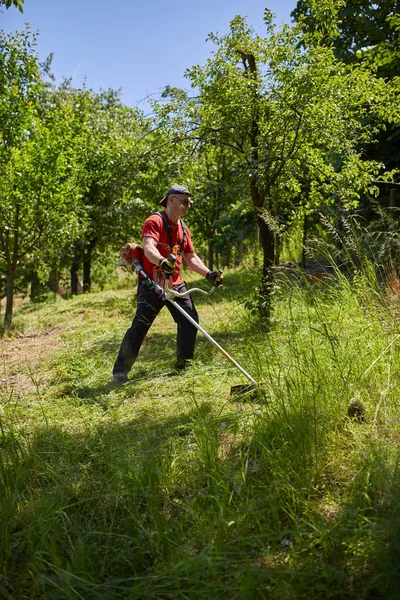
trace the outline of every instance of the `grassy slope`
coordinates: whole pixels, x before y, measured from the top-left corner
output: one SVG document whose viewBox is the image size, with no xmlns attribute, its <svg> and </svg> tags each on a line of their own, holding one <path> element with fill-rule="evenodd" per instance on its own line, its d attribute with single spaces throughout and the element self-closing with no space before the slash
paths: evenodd
<svg viewBox="0 0 400 600">
<path fill-rule="evenodd" d="M 182 375 L 171 374 L 174 356 L 174 325 L 167 310 L 160 314 L 144 344 L 129 385 L 118 388 L 109 381 L 112 364 L 133 310 L 131 290 L 105 292 L 20 310 L 15 321 L 26 337 L 1 341 L 3 358 L 10 348 L 21 353 L 13 361 L 2 359 L 0 422 L 0 598 L 179 598 L 396 598 L 399 585 L 400 523 L 399 439 L 400 351 L 396 306 L 382 305 L 363 280 L 354 291 L 343 280 L 332 287 L 324 282 L 310 289 L 283 283 L 277 292 L 274 329 L 268 334 L 247 319 L 241 303 L 250 281 L 248 273 L 228 274 L 223 292 L 197 302 L 202 324 L 256 379 L 266 383 L 264 396 L 250 402 L 231 401 L 230 386 L 245 380 L 210 343 L 199 336 L 194 367 Z M 362 424 L 347 417 L 347 407 L 353 399 L 361 399 L 366 407 L 368 420 Z M 30 335 L 43 340 L 42 346 L 29 354 Z"/>
</svg>

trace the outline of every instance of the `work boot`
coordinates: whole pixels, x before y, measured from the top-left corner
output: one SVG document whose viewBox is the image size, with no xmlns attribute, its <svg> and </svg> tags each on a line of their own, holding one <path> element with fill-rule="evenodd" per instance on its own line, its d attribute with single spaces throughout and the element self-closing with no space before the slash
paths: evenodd
<svg viewBox="0 0 400 600">
<path fill-rule="evenodd" d="M 113 372 L 113 379 L 115 383 L 119 385 L 123 385 L 127 383 L 128 382 L 128 378 L 126 373 L 117 371 L 119 372 Z"/>
<path fill-rule="evenodd" d="M 186 359 L 178 358 L 176 363 L 175 364 L 175 369 L 179 371 L 182 371 L 188 368 L 192 365 L 193 362 L 192 359 Z"/>
</svg>

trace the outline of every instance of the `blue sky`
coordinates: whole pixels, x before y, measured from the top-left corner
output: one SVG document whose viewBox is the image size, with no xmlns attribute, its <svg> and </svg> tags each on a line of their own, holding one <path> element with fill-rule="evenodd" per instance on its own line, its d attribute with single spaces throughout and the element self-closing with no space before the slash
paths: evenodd
<svg viewBox="0 0 400 600">
<path fill-rule="evenodd" d="M 137 105 L 146 110 L 146 103 L 141 101 L 149 94 L 158 95 L 166 85 L 188 88 L 188 83 L 184 76 L 185 69 L 196 64 L 204 64 L 214 45 L 205 41 L 209 32 L 228 33 L 230 20 L 238 14 L 246 17 L 257 33 L 262 34 L 264 30 L 263 19 L 264 8 L 268 7 L 276 16 L 276 24 L 290 23 L 290 13 L 296 5 L 296 0 L 170 0 L 120 0 L 114 4 L 104 0 L 26 0 L 23 15 L 14 6 L 0 14 L 0 27 L 7 31 L 22 30 L 28 21 L 32 29 L 39 32 L 38 52 L 42 61 L 53 51 L 52 69 L 58 83 L 65 77 L 73 77 L 73 84 L 78 87 L 86 77 L 87 86 L 94 89 L 122 88 L 122 101 L 129 106 Z"/>
</svg>

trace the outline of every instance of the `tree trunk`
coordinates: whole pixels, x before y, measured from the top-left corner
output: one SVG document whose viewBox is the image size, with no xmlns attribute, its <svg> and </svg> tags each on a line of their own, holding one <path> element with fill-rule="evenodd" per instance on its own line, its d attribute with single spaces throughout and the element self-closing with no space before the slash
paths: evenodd
<svg viewBox="0 0 400 600">
<path fill-rule="evenodd" d="M 15 216 L 14 227 L 14 235 L 12 240 L 8 230 L 6 234 L 6 245 L 5 252 L 7 264 L 6 302 L 6 306 L 4 323 L 5 329 L 9 329 L 11 327 L 13 312 L 14 289 L 15 277 L 18 261 L 19 235 L 20 205 L 17 201 Z"/>
<path fill-rule="evenodd" d="M 55 294 L 58 294 L 59 290 L 59 275 L 57 267 L 53 267 L 50 272 L 48 282 L 47 284 L 49 289 Z"/>
<path fill-rule="evenodd" d="M 83 254 L 83 292 L 90 292 L 91 288 L 91 264 L 92 248 L 90 248 Z"/>
<path fill-rule="evenodd" d="M 263 261 L 262 276 L 259 291 L 259 313 L 261 318 L 269 319 L 271 315 L 271 296 L 273 277 L 274 255 L 274 233 L 259 213 L 257 216 L 257 221 L 259 228 L 263 254 Z"/>
<path fill-rule="evenodd" d="M 35 270 L 32 274 L 31 278 L 30 299 L 32 303 L 39 303 L 43 300 L 43 296 L 45 293 L 47 288 L 40 280 L 38 275 Z"/>
<path fill-rule="evenodd" d="M 280 262 L 280 256 L 282 244 L 282 238 L 280 234 L 276 232 L 275 237 L 275 250 L 274 254 L 275 254 L 274 258 L 274 262 L 275 266 L 279 266 Z"/>
<path fill-rule="evenodd" d="M 15 268 L 14 270 L 11 265 L 8 269 L 7 276 L 6 301 L 5 318 L 4 323 L 5 329 L 9 329 L 11 327 L 13 311 L 14 288 L 15 274 Z"/>
<path fill-rule="evenodd" d="M 214 261 L 214 257 L 213 246 L 211 239 L 208 243 L 208 268 L 211 270 L 213 270 Z"/>
<path fill-rule="evenodd" d="M 255 182 L 251 182 L 250 189 L 254 207 L 256 212 L 257 223 L 259 231 L 261 244 L 263 252 L 263 261 L 262 274 L 259 292 L 259 314 L 262 319 L 270 320 L 271 312 L 271 296 L 273 277 L 273 270 L 275 254 L 275 235 L 264 218 L 261 211 L 264 206 L 265 199 L 267 196 L 266 190 L 260 191 Z"/>
<path fill-rule="evenodd" d="M 307 215 L 304 215 L 303 228 L 302 244 L 301 261 L 301 265 L 303 270 L 305 271 L 306 269 L 306 258 L 307 244 L 308 226 L 308 222 Z"/>
<path fill-rule="evenodd" d="M 92 253 L 97 241 L 96 239 L 92 239 L 88 244 L 83 253 L 83 292 L 90 292 L 91 288 L 91 271 Z"/>
<path fill-rule="evenodd" d="M 255 269 L 258 269 L 259 265 L 259 248 L 261 245 L 260 233 L 260 229 L 258 225 L 258 223 L 256 223 L 255 239 L 256 243 L 256 251 L 254 254 L 254 259 L 253 264 Z"/>
<path fill-rule="evenodd" d="M 89 254 L 85 254 L 83 258 L 83 292 L 90 292 L 91 288 L 91 255 Z"/>
<path fill-rule="evenodd" d="M 79 280 L 78 280 L 79 258 L 81 258 L 76 255 L 74 255 L 70 270 L 71 282 L 71 295 L 77 295 L 78 291 L 78 284 Z"/>
</svg>

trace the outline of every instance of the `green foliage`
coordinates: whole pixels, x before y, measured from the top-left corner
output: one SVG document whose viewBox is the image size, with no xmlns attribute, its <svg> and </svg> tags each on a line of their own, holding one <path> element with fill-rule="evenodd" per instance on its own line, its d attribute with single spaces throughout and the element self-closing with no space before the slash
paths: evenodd
<svg viewBox="0 0 400 600">
<path fill-rule="evenodd" d="M 116 92 L 112 91 L 96 93 L 91 90 L 73 90 L 66 81 L 63 90 L 73 100 L 81 121 L 81 140 L 79 163 L 82 170 L 81 193 L 80 203 L 85 225 L 73 241 L 72 247 L 66 248 L 60 258 L 61 262 L 73 262 L 75 267 L 83 260 L 86 269 L 84 283 L 85 291 L 89 291 L 91 284 L 90 267 L 97 254 L 111 247 L 115 251 L 123 245 L 127 240 L 139 235 L 143 212 L 140 199 L 136 195 L 141 184 L 140 173 L 144 141 L 148 132 L 148 125 L 137 110 L 131 109 L 122 105 Z"/>
<path fill-rule="evenodd" d="M 197 147 L 197 160 L 193 162 L 192 170 L 194 207 L 188 216 L 188 221 L 197 241 L 204 241 L 208 249 L 208 262 L 210 269 L 219 256 L 226 260 L 235 258 L 238 262 L 242 262 L 251 240 L 255 235 L 255 219 L 248 207 L 248 192 L 246 179 L 240 176 L 240 163 L 232 150 L 224 145 L 204 143 Z"/>
<path fill-rule="evenodd" d="M 23 10 L 24 0 L 0 0 L 0 6 L 3 5 L 8 9 L 9 8 L 13 5 L 14 6 L 18 8 L 21 13 L 23 13 Z"/>
<path fill-rule="evenodd" d="M 378 73 L 383 77 L 392 77 L 398 75 L 399 59 L 399 26 L 398 3 L 394 0 L 386 0 L 376 3 L 372 3 L 366 0 L 361 1 L 349 0 L 339 2 L 330 0 L 323 3 L 312 0 L 299 0 L 291 16 L 307 30 L 321 36 L 321 41 L 326 44 L 333 44 L 337 58 L 346 62 L 366 62 L 371 66 L 375 65 L 378 69 Z"/>
<path fill-rule="evenodd" d="M 0 45 L 1 49 L 0 60 L 0 91 L 2 99 L 0 111 L 1 152 L 2 162 L 6 161 L 13 148 L 23 143 L 31 122 L 38 109 L 37 100 L 42 88 L 39 66 L 35 55 L 36 35 L 27 30 L 13 35 L 7 34 L 1 29 L 0 34 Z"/>
<path fill-rule="evenodd" d="M 196 204 L 187 217 L 195 239 L 210 264 L 258 263 L 256 227 L 257 222 L 262 249 L 259 289 L 251 302 L 258 297 L 261 317 L 269 317 L 274 264 L 279 264 L 281 248 L 291 233 L 298 239 L 300 225 L 328 206 L 348 210 L 374 192 L 376 178 L 383 178 L 386 160 L 395 160 L 395 153 L 370 152 L 376 139 L 388 139 L 396 146 L 399 114 L 397 78 L 387 81 L 377 76 L 388 52 L 395 57 L 398 21 L 391 2 L 369 8 L 362 5 L 359 15 L 351 2 L 300 2 L 296 14 L 298 25 L 276 30 L 270 10 L 264 11 L 265 33 L 258 36 L 241 16 L 233 18 L 227 36 L 209 35 L 214 49 L 205 65 L 189 68 L 186 74 L 197 95 L 167 86 L 160 101 L 152 103 L 153 113 L 148 119 L 140 111 L 122 105 L 117 92 L 73 88 L 69 80 L 57 87 L 51 83 L 50 59 L 42 65 L 35 53 L 36 37 L 28 31 L 1 37 L 0 114 L 0 216 L 6 227 L 0 234 L 1 295 L 7 293 L 6 325 L 11 323 L 13 291 L 25 288 L 29 275 L 33 282 L 50 280 L 53 291 L 69 270 L 76 285 L 83 263 L 85 292 L 90 289 L 92 262 L 98 277 L 104 275 L 104 286 L 118 284 L 111 274 L 110 259 L 127 240 L 139 240 L 141 226 L 173 181 L 189 186 Z M 343 55 L 339 62 L 336 43 L 347 26 L 355 41 L 355 23 L 364 42 L 374 35 L 371 20 L 382 25 L 375 47 L 383 62 L 379 63 L 375 49 L 356 64 Z"/>
<path fill-rule="evenodd" d="M 33 278 L 46 281 L 52 273 L 54 280 L 61 266 L 68 260 L 76 261 L 84 255 L 89 266 L 95 250 L 110 247 L 110 239 L 114 244 L 114 251 L 124 243 L 129 235 L 139 233 L 143 213 L 132 190 L 132 177 L 141 170 L 138 158 L 143 151 L 143 145 L 148 129 L 146 122 L 141 122 L 139 113 L 121 105 L 117 93 L 112 91 L 97 93 L 84 89 L 73 89 L 67 80 L 58 88 L 44 82 L 44 74 L 49 74 L 49 63 L 43 66 L 34 52 L 36 38 L 29 30 L 12 36 L 2 35 L 0 94 L 2 98 L 0 113 L 0 132 L 2 171 L 0 179 L 0 214 L 5 227 L 0 234 L 0 257 L 7 280 L 7 305 L 5 319 L 6 327 L 11 324 L 15 286 L 21 277 L 20 271 L 28 262 Z"/>
<path fill-rule="evenodd" d="M 219 149 L 225 148 L 231 154 L 240 182 L 246 181 L 259 228 L 263 250 L 263 264 L 262 279 L 270 281 L 276 256 L 275 249 L 283 232 L 282 225 L 289 226 L 302 215 L 312 214 L 318 207 L 338 200 L 347 207 L 356 205 L 362 193 L 369 188 L 382 169 L 378 161 L 366 161 L 363 150 L 385 126 L 385 121 L 398 119 L 397 91 L 396 84 L 388 84 L 361 66 L 347 66 L 337 61 L 331 48 L 324 46 L 316 36 L 305 38 L 301 27 L 286 27 L 276 32 L 270 13 L 266 13 L 266 37 L 257 36 L 241 16 L 232 20 L 230 34 L 220 37 L 211 33 L 209 38 L 217 47 L 206 64 L 188 69 L 187 74 L 193 87 L 199 90 L 198 101 L 181 96 L 179 106 L 172 100 L 165 112 L 170 117 L 176 111 L 173 125 L 192 137 Z M 306 39 L 306 48 L 300 45 Z M 183 103 L 186 107 L 186 116 L 183 111 Z"/>
<path fill-rule="evenodd" d="M 320 3 L 307 0 L 300 0 L 292 14 L 306 33 L 306 39 L 315 37 L 323 44 L 333 48 L 335 55 L 338 59 L 347 63 L 365 65 L 380 77 L 392 80 L 397 98 L 399 93 L 398 80 L 400 57 L 398 2 L 391 0 L 387 0 L 377 3 L 353 1 Z M 388 124 L 379 135 L 375 132 L 372 146 L 367 147 L 367 156 L 383 162 L 387 169 L 399 168 L 399 121 L 398 116 L 394 118 L 388 117 Z M 371 121 L 375 119 L 374 109 L 370 116 Z M 392 105 L 397 106 L 398 102 L 394 97 Z M 328 15 L 325 9 L 327 4 L 329 8 Z"/>
<path fill-rule="evenodd" d="M 64 94 L 57 95 L 47 91 L 41 76 L 39 61 L 35 53 L 36 37 L 27 30 L 14 36 L 2 34 L 1 73 L 0 83 L 2 100 L 0 114 L 1 147 L 0 212 L 3 228 L 0 234 L 0 246 L 1 258 L 6 263 L 7 287 L 7 305 L 5 317 L 5 326 L 11 324 L 15 280 L 21 260 L 29 256 L 35 263 L 50 265 L 65 243 L 77 236 L 82 220 L 79 203 L 81 193 L 80 184 L 83 175 L 79 160 L 80 145 L 82 139 L 77 118 L 71 100 Z"/>
</svg>

